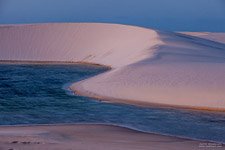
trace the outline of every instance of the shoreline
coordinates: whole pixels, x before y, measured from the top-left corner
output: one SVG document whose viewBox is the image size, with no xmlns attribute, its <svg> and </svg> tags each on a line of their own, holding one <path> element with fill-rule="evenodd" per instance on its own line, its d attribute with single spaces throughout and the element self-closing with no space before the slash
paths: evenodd
<svg viewBox="0 0 225 150">
<path fill-rule="evenodd" d="M 193 138 L 189 137 L 175 135 L 162 133 L 152 132 L 150 132 L 138 129 L 134 127 L 128 127 L 130 126 L 116 124 L 110 123 L 88 123 L 81 122 L 83 123 L 62 123 L 44 124 L 24 124 L 6 125 L 0 125 L 0 134 L 2 128 L 22 128 L 43 127 L 56 127 L 73 126 L 100 126 L 113 127 L 125 129 L 135 132 L 137 132 L 145 134 L 153 135 L 162 136 L 170 138 L 175 138 L 187 140 L 194 141 L 204 142 L 219 143 L 224 145 L 225 147 L 225 142 L 216 141 L 204 139 Z"/>
<path fill-rule="evenodd" d="M 189 106 L 175 105 L 156 103 L 146 102 L 135 100 L 125 99 L 121 99 L 110 97 L 102 96 L 92 92 L 88 91 L 87 91 L 80 86 L 79 85 L 74 88 L 71 88 L 72 85 L 78 83 L 76 82 L 70 83 L 69 82 L 65 89 L 63 90 L 67 90 L 72 93 L 76 95 L 92 98 L 102 102 L 106 102 L 120 104 L 126 104 L 131 105 L 148 108 L 154 107 L 159 108 L 163 108 L 185 110 L 196 111 L 207 112 L 220 113 L 224 113 L 225 109 L 221 108 L 200 107 Z M 109 71 L 113 68 L 110 66 L 94 63 L 82 61 L 72 62 L 68 61 L 30 61 L 10 60 L 0 60 L 0 66 L 1 64 L 12 65 L 83 65 L 92 67 L 100 67 L 105 68 L 107 69 L 104 73 Z M 93 76 L 89 78 L 96 77 L 94 76 Z M 97 75 L 103 74 L 101 73 Z M 84 80 L 79 81 L 80 82 Z"/>
<path fill-rule="evenodd" d="M 104 65 L 100 64 L 94 63 L 83 61 L 75 61 L 77 62 L 71 61 L 28 61 L 24 60 L 26 61 L 16 60 L 0 60 L 0 66 L 1 64 L 12 65 L 84 65 L 98 67 L 103 67 L 109 69 L 111 69 L 111 66 Z"/>
<path fill-rule="evenodd" d="M 125 99 L 121 99 L 109 97 L 99 95 L 95 93 L 88 91 L 87 91 L 80 86 L 79 85 L 72 88 L 70 87 L 74 84 L 76 84 L 77 83 L 72 83 L 71 86 L 68 87 L 70 92 L 71 91 L 76 95 L 92 98 L 93 98 L 100 101 L 101 102 L 105 102 L 119 104 L 125 104 L 142 107 L 147 108 L 155 107 L 156 108 L 162 108 L 162 109 L 166 108 L 170 109 L 187 110 L 194 111 L 207 112 L 220 113 L 224 113 L 225 111 L 225 109 L 221 108 L 217 108 L 201 107 L 188 106 L 176 105 L 165 104 L 157 103 L 146 102 L 142 101 Z"/>
<path fill-rule="evenodd" d="M 46 125 L 24 126 L 0 126 L 0 148 L 31 149 L 38 149 L 42 148 L 47 149 L 52 149 L 56 148 L 64 149 L 77 148 L 84 149 L 91 148 L 95 150 L 112 149 L 118 149 L 118 148 L 126 150 L 135 149 L 157 149 L 161 150 L 170 148 L 171 149 L 181 149 L 188 150 L 197 149 L 203 146 L 210 145 L 212 146 L 209 150 L 217 148 L 218 149 L 223 149 L 225 145 L 221 143 L 217 142 L 213 142 L 201 140 L 196 140 L 184 138 L 162 135 L 157 134 L 153 133 L 147 133 L 139 131 L 125 127 L 113 125 L 101 124 L 56 124 L 52 125 Z"/>
</svg>

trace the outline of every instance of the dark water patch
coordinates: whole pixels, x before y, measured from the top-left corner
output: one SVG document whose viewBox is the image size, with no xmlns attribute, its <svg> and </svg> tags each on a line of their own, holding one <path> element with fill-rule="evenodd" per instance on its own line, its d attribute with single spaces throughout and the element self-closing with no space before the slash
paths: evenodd
<svg viewBox="0 0 225 150">
<path fill-rule="evenodd" d="M 129 105 L 102 103 L 93 99 L 69 94 L 64 89 L 66 83 L 78 81 L 95 75 L 103 72 L 107 70 L 106 68 L 83 65 L 1 65 L 0 66 L 0 125 L 38 124 L 72 123 L 99 123 L 114 124 L 128 127 L 144 131 L 151 132 L 201 139 L 225 142 L 225 113 L 211 113 L 185 110 L 150 108 L 137 107 Z"/>
</svg>

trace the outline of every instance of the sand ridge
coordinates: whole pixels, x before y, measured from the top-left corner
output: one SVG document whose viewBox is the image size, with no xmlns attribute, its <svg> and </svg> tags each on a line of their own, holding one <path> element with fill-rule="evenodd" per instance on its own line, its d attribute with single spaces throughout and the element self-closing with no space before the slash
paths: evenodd
<svg viewBox="0 0 225 150">
<path fill-rule="evenodd" d="M 213 32 L 181 32 L 181 33 L 193 36 L 199 37 L 205 39 L 211 40 L 216 42 L 225 43 L 225 33 Z"/>
</svg>

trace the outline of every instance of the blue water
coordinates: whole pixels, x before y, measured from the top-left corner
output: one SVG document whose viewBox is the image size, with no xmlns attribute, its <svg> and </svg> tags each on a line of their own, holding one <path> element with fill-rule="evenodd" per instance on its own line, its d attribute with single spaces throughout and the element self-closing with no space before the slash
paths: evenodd
<svg viewBox="0 0 225 150">
<path fill-rule="evenodd" d="M 145 108 L 128 105 L 104 103 L 93 99 L 69 94 L 68 91 L 64 90 L 68 83 L 81 80 L 88 77 L 98 74 L 107 70 L 106 68 L 81 65 L 2 65 L 0 67 L 0 125 L 38 124 L 69 123 L 99 123 L 114 124 L 144 131 L 179 136 L 223 142 L 225 142 L 225 113 L 200 112 L 198 111 L 180 110 L 163 108 Z"/>
</svg>

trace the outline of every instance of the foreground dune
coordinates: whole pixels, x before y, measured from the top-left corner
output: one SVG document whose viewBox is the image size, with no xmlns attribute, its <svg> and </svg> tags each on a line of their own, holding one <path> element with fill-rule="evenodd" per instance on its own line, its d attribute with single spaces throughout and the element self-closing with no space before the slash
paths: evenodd
<svg viewBox="0 0 225 150">
<path fill-rule="evenodd" d="M 63 23 L 61 24 L 47 24 L 27 25 L 5 26 L 0 26 L 0 60 L 11 61 L 36 61 L 77 62 L 85 62 L 106 65 L 112 68 L 110 71 L 82 81 L 73 84 L 70 88 L 79 94 L 92 97 L 101 98 L 107 100 L 139 104 L 150 104 L 171 105 L 179 107 L 187 107 L 204 109 L 225 110 L 225 46 L 220 37 L 215 34 L 212 41 L 209 33 L 207 38 L 202 38 L 181 33 L 177 33 L 165 32 L 131 26 L 111 24 L 81 23 Z"/>
<path fill-rule="evenodd" d="M 172 137 L 153 134 L 149 134 L 132 130 L 125 128 L 113 126 L 103 125 L 57 125 L 53 126 L 42 126 L 0 127 L 0 149 L 3 150 L 38 150 L 42 149 L 55 150 L 57 149 L 62 150 L 85 150 L 89 149 L 94 150 L 119 150 L 117 149 L 126 150 L 140 150 L 144 149 L 153 150 L 181 150 L 193 150 L 204 149 L 211 150 L 216 149 L 220 150 L 224 149 L 224 145 L 221 144 L 204 142 Z"/>
</svg>

